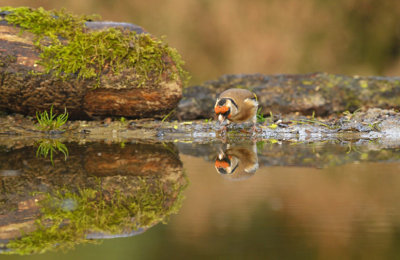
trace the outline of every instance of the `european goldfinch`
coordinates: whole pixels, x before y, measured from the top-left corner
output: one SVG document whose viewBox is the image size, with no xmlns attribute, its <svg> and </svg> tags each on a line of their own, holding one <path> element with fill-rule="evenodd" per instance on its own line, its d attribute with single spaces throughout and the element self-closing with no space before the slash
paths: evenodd
<svg viewBox="0 0 400 260">
<path fill-rule="evenodd" d="M 218 173 L 224 177 L 233 180 L 241 180 L 246 179 L 253 175 L 259 167 L 258 162 L 257 149 L 255 144 L 250 146 L 246 145 L 238 145 L 232 146 L 228 145 L 228 148 L 224 151 L 221 150 L 217 157 L 215 161 L 215 167 Z"/>
<path fill-rule="evenodd" d="M 256 95 L 250 91 L 245 89 L 228 89 L 220 94 L 220 95 L 216 102 L 214 110 L 221 124 L 227 119 L 229 124 L 229 122 L 240 123 L 251 121 L 253 124 L 253 128 L 255 127 L 258 104 Z"/>
</svg>

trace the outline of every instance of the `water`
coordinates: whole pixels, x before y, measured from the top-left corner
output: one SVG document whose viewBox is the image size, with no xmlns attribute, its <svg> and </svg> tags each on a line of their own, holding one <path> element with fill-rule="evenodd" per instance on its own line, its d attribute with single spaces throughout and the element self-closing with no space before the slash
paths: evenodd
<svg viewBox="0 0 400 260">
<path fill-rule="evenodd" d="M 250 142 L 226 145 L 219 143 L 198 144 L 188 143 L 157 143 L 151 144 L 130 142 L 118 143 L 64 143 L 67 150 L 53 140 L 46 140 L 37 154 L 39 145 L 9 148 L 0 147 L 0 242 L 10 255 L 0 255 L 5 259 L 21 258 L 17 253 L 30 253 L 28 259 L 163 259 L 167 258 L 216 259 L 392 259 L 400 254 L 400 200 L 399 149 L 394 146 L 385 146 L 372 141 L 303 143 L 268 140 L 254 144 Z M 43 153 L 54 147 L 52 160 Z M 20 229 L 24 231 L 22 244 Z"/>
</svg>

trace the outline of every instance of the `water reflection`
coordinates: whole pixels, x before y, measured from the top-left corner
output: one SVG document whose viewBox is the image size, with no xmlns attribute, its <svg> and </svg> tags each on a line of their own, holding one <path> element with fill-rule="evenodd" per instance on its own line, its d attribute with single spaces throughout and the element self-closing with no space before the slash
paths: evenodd
<svg viewBox="0 0 400 260">
<path fill-rule="evenodd" d="M 66 161 L 68 157 L 68 149 L 66 145 L 55 139 L 42 139 L 38 141 L 38 147 L 36 152 L 36 156 L 39 157 L 47 158 L 48 154 L 49 155 L 51 163 L 54 165 L 53 157 L 53 153 L 61 152 L 64 156 L 64 160 Z"/>
<path fill-rule="evenodd" d="M 72 259 L 85 253 L 110 259 L 136 256 L 139 250 L 145 259 L 163 258 L 166 254 L 179 258 L 233 258 L 244 255 L 248 258 L 269 258 L 284 259 L 297 258 L 344 259 L 351 254 L 365 258 L 374 253 L 375 259 L 381 259 L 384 251 L 391 256 L 398 255 L 400 216 L 399 168 L 400 150 L 397 145 L 366 141 L 349 142 L 339 141 L 315 143 L 301 143 L 293 141 L 264 140 L 258 143 L 248 142 L 221 144 L 217 140 L 213 143 L 195 144 L 191 143 L 157 144 L 134 143 L 126 141 L 122 144 L 88 143 L 81 145 L 65 142 L 69 155 L 67 162 L 62 152 L 54 153 L 54 167 L 50 160 L 36 157 L 36 146 L 8 148 L 0 147 L 0 242 L 5 254 L 34 254 L 64 249 L 68 254 L 46 254 L 48 259 L 61 258 Z M 102 245 L 80 247 L 75 245 L 87 243 L 98 243 L 108 238 Z M 165 225 L 156 225 L 167 220 L 174 213 L 178 213 Z M 191 185 L 186 188 L 188 182 L 186 172 Z M 182 204 L 183 192 L 186 198 Z M 116 237 L 132 237 L 122 239 Z"/>
<path fill-rule="evenodd" d="M 331 158 L 345 158 L 348 146 L 344 145 L 321 144 L 314 148 L 312 144 L 300 144 L 292 145 L 284 142 L 280 144 L 267 144 L 259 151 L 259 160 L 260 166 L 256 174 L 244 181 L 236 182 L 227 181 L 214 172 L 215 153 L 212 159 L 182 155 L 181 157 L 189 175 L 191 185 L 185 194 L 187 198 L 169 234 L 181 239 L 168 242 L 163 248 L 181 252 L 180 256 L 187 255 L 196 256 L 200 250 L 203 257 L 227 259 L 233 258 L 256 259 L 352 259 L 397 259 L 400 247 L 399 231 L 400 215 L 400 206 L 397 202 L 400 198 L 400 190 L 396 187 L 400 186 L 399 161 L 395 157 L 400 151 L 396 148 L 368 151 L 367 146 L 357 146 L 358 151 L 369 154 L 369 160 L 383 160 L 379 163 L 360 160 L 358 152 L 351 152 L 347 155 L 353 158 L 340 165 L 319 167 L 322 163 L 305 161 L 311 166 L 300 166 L 300 158 L 315 158 L 317 152 L 321 158 L 331 149 Z M 382 154 L 374 159 L 373 154 Z M 290 147 L 295 150 L 290 153 Z M 282 166 L 278 163 L 287 163 Z"/>
<path fill-rule="evenodd" d="M 81 146 L 75 143 L 60 146 L 61 143 L 46 140 L 40 143 L 42 150 L 50 152 L 59 147 L 69 152 L 68 162 L 56 156 L 50 162 L 44 162 L 42 158 L 37 158 L 30 147 L 6 150 L 0 154 L 0 243 L 3 253 L 22 254 L 30 254 L 43 253 L 50 250 L 71 249 L 77 244 L 93 242 L 99 239 L 131 236 L 140 234 L 156 224 L 165 221 L 170 214 L 177 213 L 181 206 L 182 194 L 187 182 L 176 148 L 170 144 L 149 144 L 125 143 L 123 148 L 118 144 L 91 143 Z M 67 155 L 61 151 L 60 155 Z"/>
<path fill-rule="evenodd" d="M 202 144 L 178 143 L 178 147 L 181 153 L 195 156 L 202 157 L 208 161 L 214 161 L 217 172 L 225 176 L 236 173 L 241 165 L 240 161 L 243 159 L 242 166 L 248 170 L 247 175 L 251 176 L 252 169 L 251 165 L 254 165 L 254 170 L 258 170 L 257 163 L 260 167 L 265 166 L 292 166 L 324 168 L 354 163 L 369 162 L 400 162 L 400 149 L 393 143 L 381 143 L 369 140 L 349 141 L 332 140 L 321 142 L 301 142 L 294 140 L 279 141 L 274 139 L 258 141 L 255 146 L 252 141 L 238 141 L 223 145 L 214 143 Z"/>
<path fill-rule="evenodd" d="M 257 170 L 259 166 L 258 163 L 257 148 L 255 143 L 253 144 L 227 144 L 225 148 L 221 149 L 215 161 L 215 167 L 218 173 L 224 177 L 233 180 L 241 180 L 246 179 L 252 176 Z"/>
</svg>

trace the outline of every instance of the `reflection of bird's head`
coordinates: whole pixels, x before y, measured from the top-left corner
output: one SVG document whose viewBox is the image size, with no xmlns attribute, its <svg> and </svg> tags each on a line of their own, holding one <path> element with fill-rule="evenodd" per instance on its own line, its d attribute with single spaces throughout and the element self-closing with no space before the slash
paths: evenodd
<svg viewBox="0 0 400 260">
<path fill-rule="evenodd" d="M 236 170 L 239 164 L 238 158 L 230 156 L 224 153 L 220 153 L 217 158 L 215 162 L 215 167 L 218 172 L 223 175 L 228 175 L 233 174 Z"/>
<path fill-rule="evenodd" d="M 258 168 L 258 160 L 257 153 L 255 145 L 251 148 L 242 146 L 227 148 L 226 151 L 220 151 L 215 161 L 215 167 L 218 173 L 222 176 L 231 180 L 241 180 L 246 179 L 253 175 Z"/>
</svg>

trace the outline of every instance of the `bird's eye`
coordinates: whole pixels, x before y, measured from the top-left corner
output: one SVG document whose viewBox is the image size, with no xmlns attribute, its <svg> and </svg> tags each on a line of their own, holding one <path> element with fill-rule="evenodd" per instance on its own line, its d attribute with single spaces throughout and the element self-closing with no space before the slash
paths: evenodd
<svg viewBox="0 0 400 260">
<path fill-rule="evenodd" d="M 226 99 L 222 99 L 218 101 L 218 106 L 225 106 L 226 102 Z"/>
</svg>

